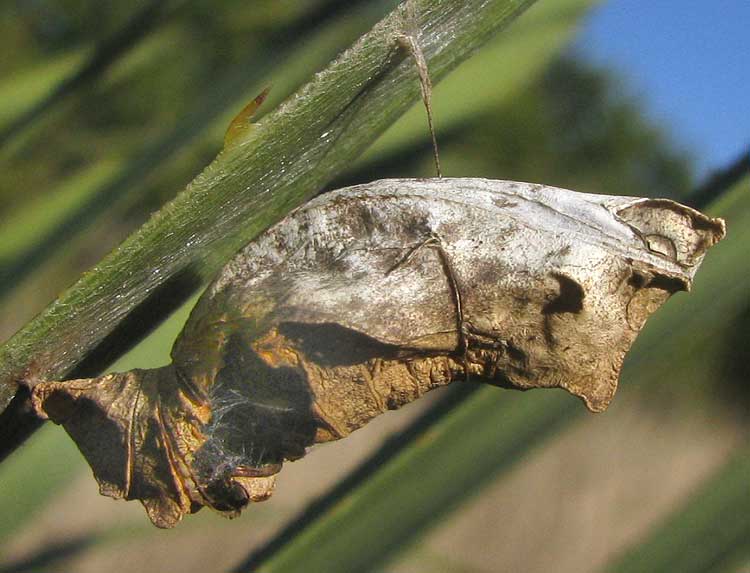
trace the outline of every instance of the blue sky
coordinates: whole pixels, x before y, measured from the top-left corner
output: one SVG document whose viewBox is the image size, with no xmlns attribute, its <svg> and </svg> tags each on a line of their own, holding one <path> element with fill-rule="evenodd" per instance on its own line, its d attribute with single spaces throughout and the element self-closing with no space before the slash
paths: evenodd
<svg viewBox="0 0 750 573">
<path fill-rule="evenodd" d="M 693 155 L 700 174 L 725 166 L 750 146 L 750 0 L 610 0 L 604 2 L 592 12 L 575 44 L 576 49 L 593 62 L 621 71 L 630 92 L 645 103 L 650 116 L 666 127 L 673 140 Z"/>
</svg>

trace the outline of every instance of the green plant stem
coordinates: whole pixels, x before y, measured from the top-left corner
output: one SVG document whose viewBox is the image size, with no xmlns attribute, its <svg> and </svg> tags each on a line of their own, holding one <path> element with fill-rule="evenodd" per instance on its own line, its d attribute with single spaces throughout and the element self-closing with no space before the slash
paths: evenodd
<svg viewBox="0 0 750 573">
<path fill-rule="evenodd" d="M 406 30 L 416 35 L 427 61 L 433 81 L 437 81 L 527 7 L 532 0 L 439 0 L 423 1 L 411 0 L 401 5 L 296 94 L 257 125 L 246 142 L 220 154 L 180 195 L 12 338 L 0 351 L 0 407 L 6 408 L 21 381 L 31 379 L 63 379 L 142 302 L 168 279 L 189 274 L 195 283 L 209 279 L 233 252 L 314 194 L 374 141 L 420 94 L 414 63 L 398 48 L 394 38 Z"/>
</svg>

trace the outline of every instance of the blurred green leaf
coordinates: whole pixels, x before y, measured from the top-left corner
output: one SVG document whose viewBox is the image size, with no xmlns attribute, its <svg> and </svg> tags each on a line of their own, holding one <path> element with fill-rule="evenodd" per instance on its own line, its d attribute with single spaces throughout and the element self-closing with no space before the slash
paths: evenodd
<svg viewBox="0 0 750 573">
<path fill-rule="evenodd" d="M 282 536 L 272 550 L 253 556 L 235 570 L 263 573 L 294 571 L 324 572 L 329 571 L 379 571 L 386 562 L 417 539 L 467 499 L 478 494 L 491 478 L 523 461 L 544 438 L 563 426 L 581 405 L 572 397 L 551 391 L 529 393 L 524 396 L 494 388 L 484 387 L 469 394 L 459 403 L 440 411 L 439 423 L 428 421 L 411 435 L 407 446 L 381 467 L 374 465 L 361 472 L 362 479 L 354 489 L 338 492 L 330 498 L 318 519 L 305 520 L 295 535 Z"/>
<path fill-rule="evenodd" d="M 11 75 L 6 77 L 0 85 L 0 100 L 5 103 L 0 109 L 0 125 L 5 126 L 10 123 L 11 119 L 25 111 L 32 106 L 34 101 L 39 99 L 77 68 L 85 58 L 85 51 L 78 49 L 44 60 L 29 69 L 20 70 Z"/>
<path fill-rule="evenodd" d="M 658 573 L 666 571 L 678 571 L 682 573 L 714 573 L 720 571 L 740 571 L 736 567 L 744 564 L 750 556 L 750 448 L 746 447 L 736 453 L 733 459 L 694 494 L 686 505 L 680 509 L 647 538 L 606 568 L 610 573 Z"/>
<path fill-rule="evenodd" d="M 33 247 L 37 242 L 40 235 L 44 235 L 57 226 L 73 211 L 85 204 L 105 181 L 111 178 L 117 166 L 114 162 L 100 162 L 70 178 L 51 193 L 31 199 L 18 210 L 8 215 L 7 222 L 0 227 L 0 261 L 5 262 L 12 257 Z"/>
<path fill-rule="evenodd" d="M 648 329 L 645 341 L 640 341 L 638 371 L 645 385 L 653 384 L 652 393 L 661 394 L 658 404 L 667 404 L 675 395 L 684 394 L 697 398 L 703 409 L 712 401 L 727 397 L 742 409 L 738 412 L 745 418 L 748 412 L 747 396 L 727 395 L 721 391 L 722 376 L 726 374 L 725 360 L 745 359 L 735 348 L 736 341 L 726 336 L 734 320 L 750 306 L 750 276 L 747 272 L 747 246 L 750 242 L 750 177 L 746 177 L 708 208 L 710 213 L 727 218 L 728 236 L 706 259 L 692 293 L 677 305 L 671 305 L 657 316 L 656 325 Z M 611 564 L 608 570 L 624 573 L 654 571 L 709 572 L 732 569 L 736 561 L 747 560 L 750 554 L 750 451 L 746 448 L 737 452 L 732 459 L 678 510 L 650 535 Z M 746 385 L 746 377 L 740 383 Z"/>
<path fill-rule="evenodd" d="M 68 484 L 74 475 L 84 467 L 83 460 L 75 445 L 61 428 L 49 426 L 44 428 L 24 450 L 11 457 L 0 468 L 0 482 L 3 486 L 0 490 L 0 506 L 4 515 L 0 522 L 0 549 L 5 541 L 25 523 L 36 516 L 41 509 L 52 500 L 58 491 L 59 484 Z"/>
<path fill-rule="evenodd" d="M 47 68 L 44 82 L 48 87 L 44 94 L 37 97 L 23 99 L 28 106 L 6 122 L 0 129 L 0 146 L 7 147 L 11 140 L 46 113 L 66 97 L 100 75 L 108 67 L 140 40 L 145 35 L 158 25 L 161 19 L 184 3 L 187 0 L 148 0 L 134 11 L 128 20 L 112 36 L 101 42 L 87 58 L 57 81 L 51 82 L 52 75 Z M 31 95 L 27 89 L 26 96 Z"/>
</svg>

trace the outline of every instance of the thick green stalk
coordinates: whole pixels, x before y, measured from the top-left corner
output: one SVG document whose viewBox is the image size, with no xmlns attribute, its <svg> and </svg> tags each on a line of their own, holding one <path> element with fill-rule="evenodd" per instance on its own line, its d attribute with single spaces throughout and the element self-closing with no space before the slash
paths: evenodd
<svg viewBox="0 0 750 573">
<path fill-rule="evenodd" d="M 209 278 L 234 251 L 316 192 L 374 141 L 420 95 L 415 66 L 394 40 L 406 31 L 416 36 L 425 54 L 433 80 L 438 80 L 528 6 L 532 0 L 422 0 L 411 0 L 401 5 L 296 94 L 257 125 L 245 143 L 223 153 L 176 198 L 9 341 L 0 353 L 0 406 L 5 407 L 15 393 L 18 382 L 28 378 L 63 379 L 145 299 L 168 280 L 189 275 L 191 285 Z"/>
</svg>

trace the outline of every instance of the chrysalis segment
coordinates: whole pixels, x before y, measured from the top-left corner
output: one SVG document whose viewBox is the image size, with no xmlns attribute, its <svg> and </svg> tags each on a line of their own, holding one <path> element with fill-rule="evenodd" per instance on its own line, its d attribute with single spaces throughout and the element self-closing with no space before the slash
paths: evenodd
<svg viewBox="0 0 750 573">
<path fill-rule="evenodd" d="M 182 515 L 206 505 L 231 517 L 249 502 L 268 498 L 283 463 L 303 456 L 311 445 L 344 437 L 379 414 L 412 401 L 433 388 L 468 378 L 510 388 L 563 388 L 582 399 L 591 411 L 604 411 L 614 394 L 622 361 L 646 318 L 675 291 L 687 290 L 707 249 L 724 236 L 724 222 L 668 200 L 589 195 L 532 184 L 476 179 L 383 180 L 325 194 L 297 210 L 246 247 L 228 263 L 197 304 L 172 351 L 173 365 L 154 371 L 137 371 L 84 381 L 39 383 L 33 393 L 36 410 L 63 424 L 89 460 L 105 495 L 141 500 L 158 526 L 172 526 Z"/>
</svg>

